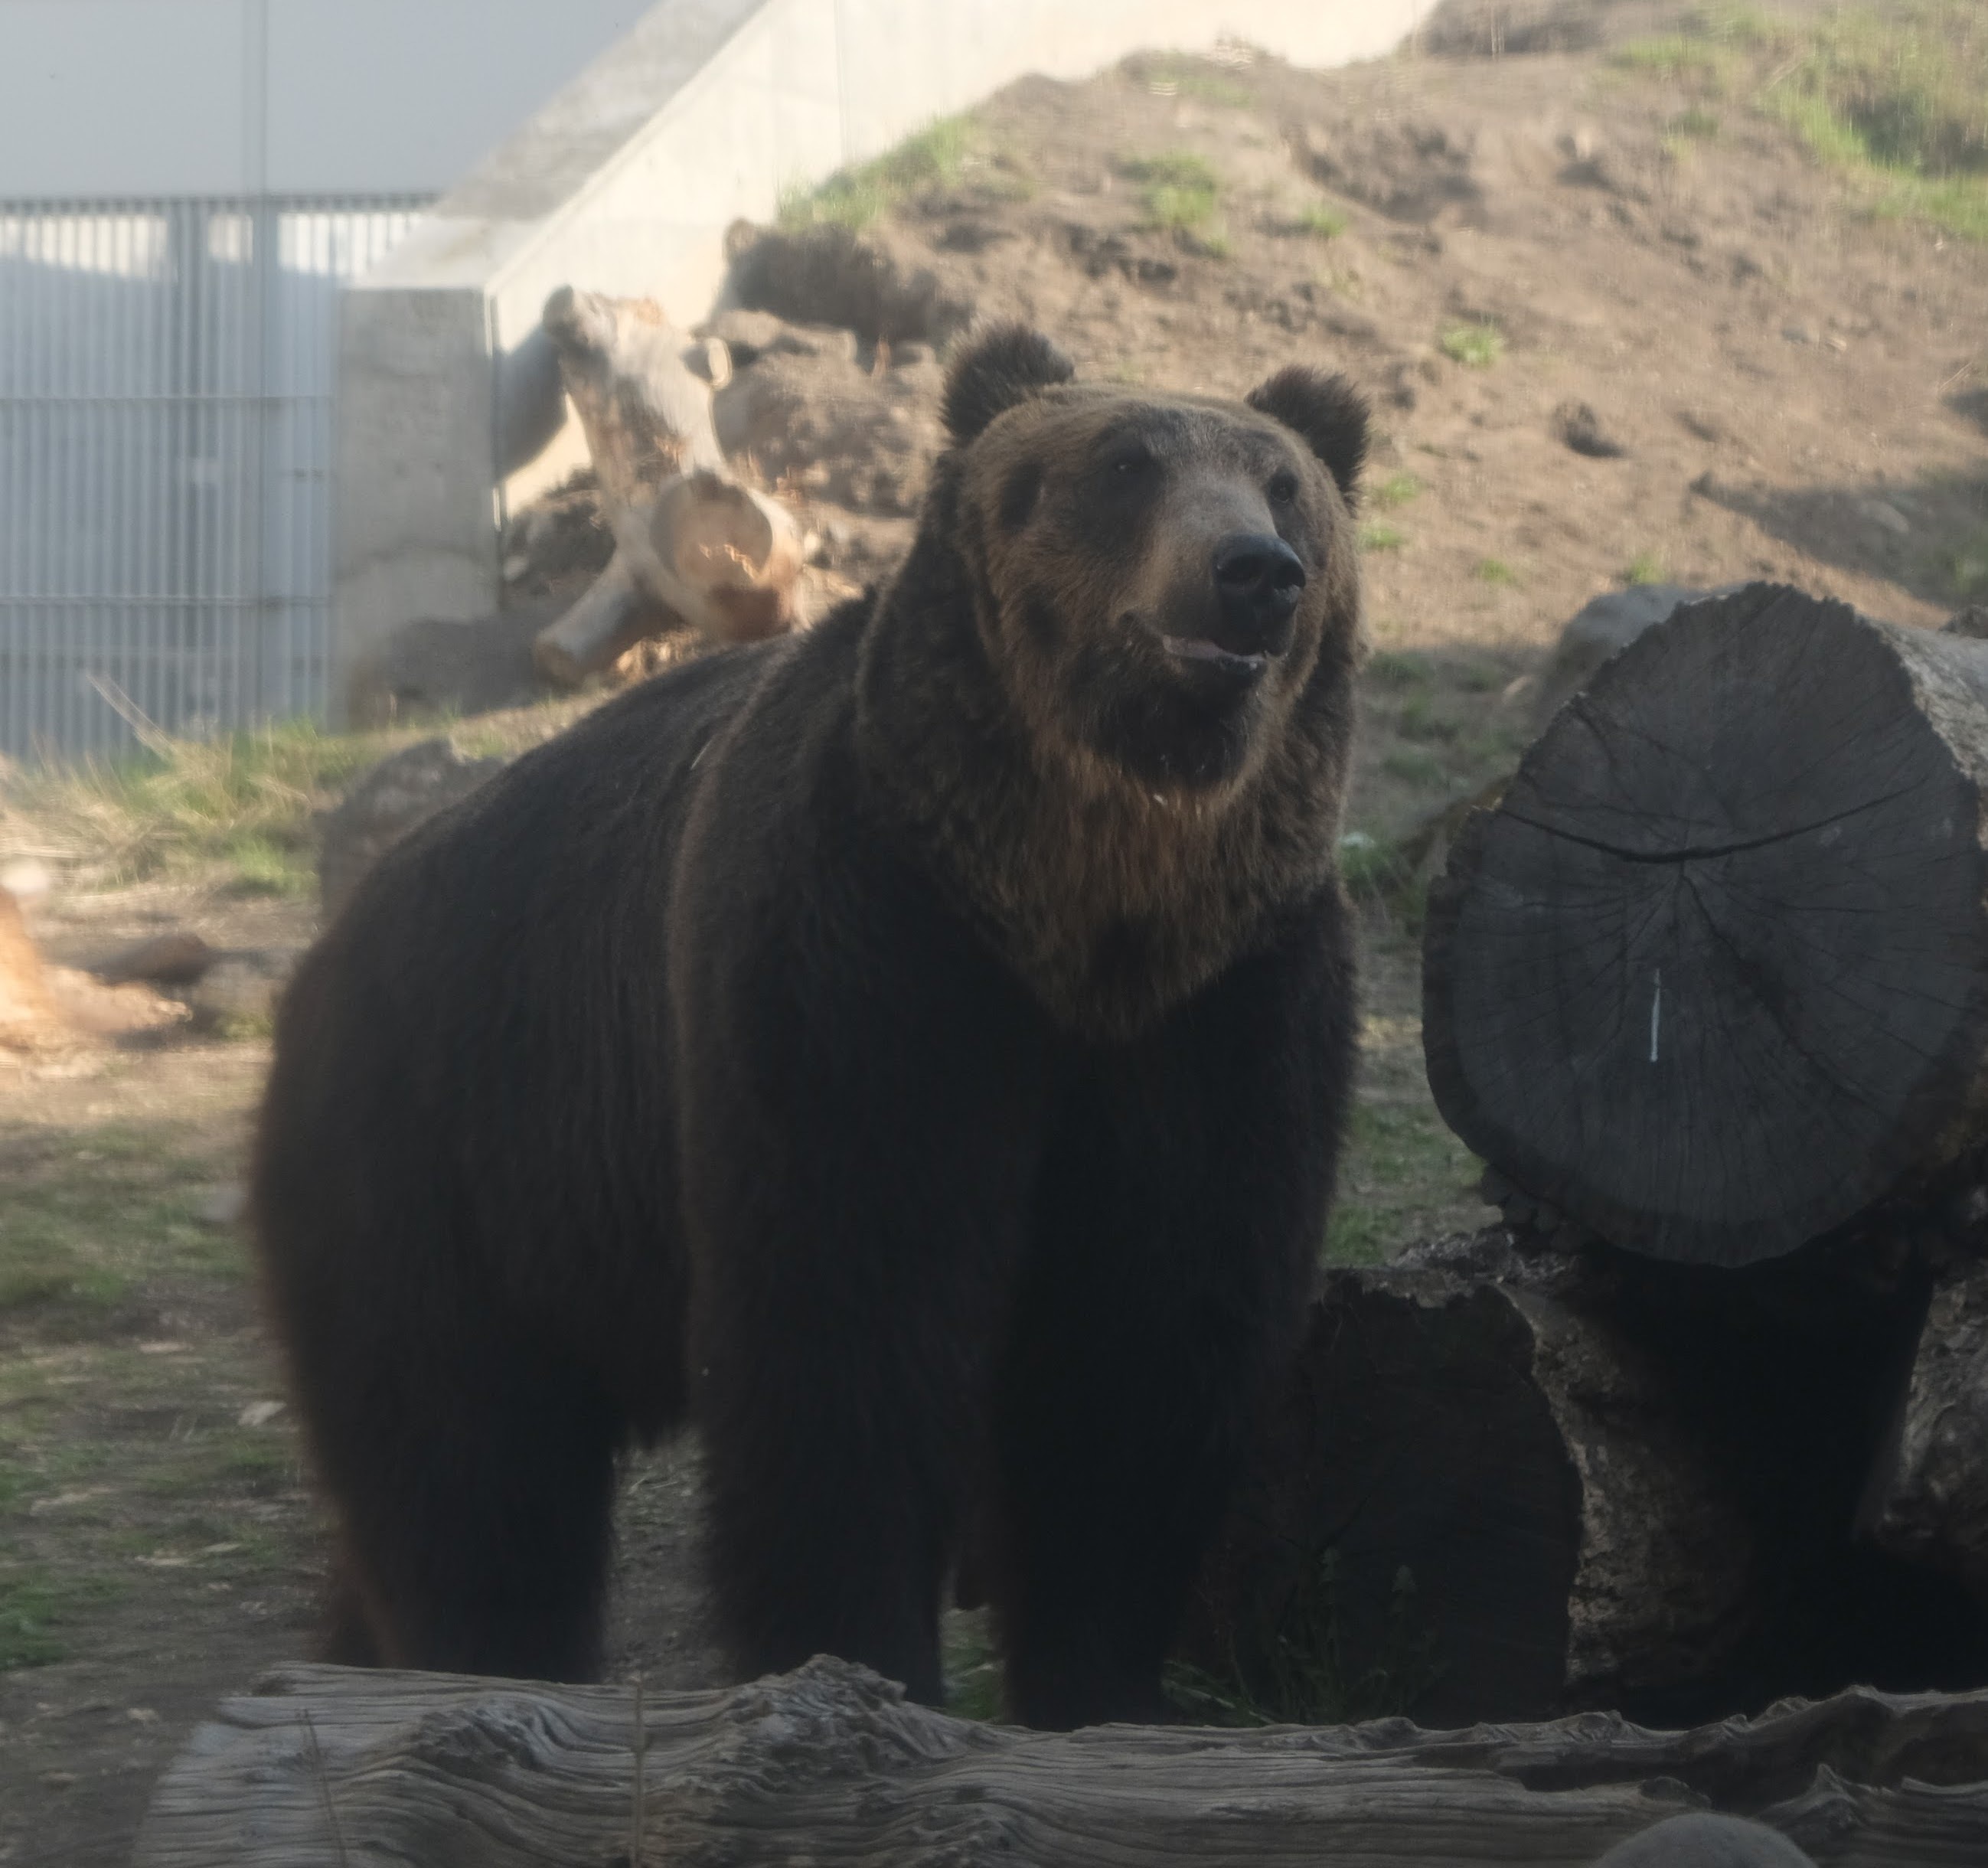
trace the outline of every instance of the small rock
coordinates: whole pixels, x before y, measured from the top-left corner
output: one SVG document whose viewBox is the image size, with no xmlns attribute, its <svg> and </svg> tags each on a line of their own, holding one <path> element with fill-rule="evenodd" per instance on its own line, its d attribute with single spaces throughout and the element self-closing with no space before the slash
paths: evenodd
<svg viewBox="0 0 1988 1868">
<path fill-rule="evenodd" d="M 188 1346 L 184 1342 L 175 1339 L 158 1339 L 139 1343 L 137 1346 L 140 1353 L 147 1355 L 164 1355 L 184 1352 Z"/>
<path fill-rule="evenodd" d="M 40 1780 L 43 1785 L 52 1789 L 63 1790 L 73 1787 L 78 1780 L 77 1775 L 71 1772 L 59 1770 L 50 1770 L 42 1772 Z"/>
<path fill-rule="evenodd" d="M 235 953 L 221 959 L 189 993 L 188 1001 L 197 1030 L 238 1035 L 266 1026 L 274 1014 L 276 1002 L 293 969 L 296 956 L 288 950 L 248 951 Z"/>
<path fill-rule="evenodd" d="M 133 1723 L 145 1725 L 157 1723 L 159 1715 L 156 1710 L 144 1706 L 134 1706 L 127 1709 L 126 1717 Z"/>
<path fill-rule="evenodd" d="M 246 1210 L 246 1190 L 238 1183 L 226 1183 L 206 1190 L 195 1203 L 193 1216 L 197 1224 L 222 1230 L 235 1226 L 241 1220 Z"/>
<path fill-rule="evenodd" d="M 1781 334 L 1785 341 L 1798 345 L 1812 345 L 1816 340 L 1815 332 L 1806 323 L 1794 323 L 1783 327 Z"/>
<path fill-rule="evenodd" d="M 1667 618 L 1679 605 L 1724 592 L 1654 583 L 1605 593 L 1583 607 L 1564 628 L 1533 698 L 1532 717 L 1536 730 L 1543 730 L 1561 706 L 1585 687 L 1603 665 L 1651 626 Z"/>
<path fill-rule="evenodd" d="M 176 930 L 142 940 L 119 952 L 94 969 L 95 976 L 104 984 L 113 986 L 137 983 L 167 986 L 188 986 L 198 983 L 221 956 L 198 935 L 189 930 Z"/>
<path fill-rule="evenodd" d="M 280 1399 L 262 1399 L 247 1404 L 241 1410 L 238 1416 L 238 1425 L 245 1428 L 258 1428 L 268 1424 L 286 1411 L 286 1403 Z"/>
<path fill-rule="evenodd" d="M 0 886 L 12 895 L 18 902 L 25 904 L 51 892 L 55 878 L 46 865 L 36 858 L 18 858 L 0 865 Z"/>
<path fill-rule="evenodd" d="M 1551 420 L 1554 433 L 1570 450 L 1589 458 L 1604 459 L 1621 458 L 1627 451 L 1621 444 L 1605 431 L 1594 409 L 1585 402 L 1571 401 L 1563 403 L 1554 410 Z"/>
<path fill-rule="evenodd" d="M 1619 1843 L 1600 1858 L 1594 1868 L 1815 1868 L 1812 1858 L 1778 1831 L 1750 1821 L 1707 1812 L 1692 1812 L 1670 1818 Z"/>
<path fill-rule="evenodd" d="M 1896 507 L 1880 499 L 1871 497 L 1860 502 L 1861 509 L 1865 516 L 1886 530 L 1898 536 L 1909 536 L 1912 529 L 1910 523 Z"/>
</svg>

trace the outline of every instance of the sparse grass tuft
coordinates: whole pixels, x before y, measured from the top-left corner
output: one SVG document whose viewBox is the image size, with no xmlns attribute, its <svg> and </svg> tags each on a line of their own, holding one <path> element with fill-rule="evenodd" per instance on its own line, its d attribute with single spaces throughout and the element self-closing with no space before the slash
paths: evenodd
<svg viewBox="0 0 1988 1868">
<path fill-rule="evenodd" d="M 1381 510 L 1394 510 L 1415 499 L 1424 489 L 1422 482 L 1412 473 L 1402 469 L 1392 474 L 1368 489 L 1365 496 L 1368 503 Z"/>
<path fill-rule="evenodd" d="M 1620 574 L 1624 584 L 1631 586 L 1647 585 L 1665 582 L 1666 576 L 1665 568 L 1661 557 L 1654 551 L 1645 550 L 1636 554 Z"/>
<path fill-rule="evenodd" d="M 1392 749 L 1382 760 L 1382 770 L 1389 777 L 1419 790 L 1435 790 L 1444 788 L 1447 777 L 1440 761 L 1431 753 L 1419 747 L 1404 747 Z"/>
<path fill-rule="evenodd" d="M 1118 165 L 1120 173 L 1139 186 L 1144 226 L 1197 237 L 1207 246 L 1222 186 L 1219 174 L 1203 157 L 1190 151 L 1173 151 L 1152 157 L 1124 159 Z M 1220 242 L 1220 234 L 1214 232 L 1213 241 Z"/>
<path fill-rule="evenodd" d="M 1295 218 L 1294 225 L 1297 231 L 1320 239 L 1330 240 L 1344 233 L 1350 223 L 1347 214 L 1327 204 L 1317 202 L 1307 204 Z"/>
<path fill-rule="evenodd" d="M 1425 657 L 1408 651 L 1386 651 L 1374 654 L 1368 664 L 1366 671 L 1369 679 L 1378 685 L 1401 689 L 1426 687 L 1433 680 L 1433 672 Z"/>
<path fill-rule="evenodd" d="M 1496 587 L 1513 587 L 1520 581 L 1516 574 L 1504 560 L 1494 557 L 1481 559 L 1473 568 L 1472 576 L 1483 584 Z"/>
<path fill-rule="evenodd" d="M 1359 542 L 1363 550 L 1371 552 L 1393 551 L 1405 548 L 1408 542 L 1408 536 L 1398 527 L 1385 523 L 1371 521 L 1360 527 Z"/>
<path fill-rule="evenodd" d="M 948 1613 L 943 1631 L 942 1675 L 945 1684 L 946 1711 L 955 1717 L 984 1721 L 998 1721 L 1002 1714 L 1002 1694 L 998 1654 L 986 1610 Z"/>
<path fill-rule="evenodd" d="M 1496 364 L 1503 354 L 1506 343 L 1503 334 L 1494 325 L 1483 322 L 1453 326 L 1445 330 L 1439 338 L 1439 346 L 1445 355 L 1467 368 L 1488 368 Z"/>
<path fill-rule="evenodd" d="M 81 1614 L 117 1593 L 116 1585 L 104 1579 L 61 1574 L 43 1565 L 15 1565 L 0 1556 L 0 1673 L 50 1664 L 66 1656 L 63 1630 Z"/>
<path fill-rule="evenodd" d="M 1695 104 L 1672 119 L 1665 128 L 1671 135 L 1684 139 L 1708 140 L 1717 137 L 1720 126 L 1719 118 L 1715 113 Z"/>
<path fill-rule="evenodd" d="M 1701 8 L 1677 33 L 1629 44 L 1616 55 L 1618 65 L 1683 85 L 1700 100 L 1737 97 L 1790 129 L 1822 163 L 1839 172 L 1874 215 L 1919 218 L 1960 238 L 1988 241 L 1988 27 L 1979 0 L 1892 0 L 1886 5 L 1848 5 L 1800 19 L 1736 5 Z M 1675 135 L 1712 134 L 1717 119 L 1696 105 L 1670 125 Z"/>
<path fill-rule="evenodd" d="M 327 736 L 309 722 L 296 721 L 206 743 L 154 736 L 150 750 L 121 760 L 26 773 L 8 786 L 8 800 L 56 844 L 101 869 L 103 880 L 119 883 L 215 867 L 232 871 L 236 887 L 249 893 L 299 894 L 312 887 L 309 813 L 382 749 L 367 736 Z"/>
<path fill-rule="evenodd" d="M 906 198 L 931 188 L 950 186 L 958 181 L 976 151 L 975 128 L 971 117 L 961 115 L 938 119 L 880 157 L 836 172 L 817 185 L 783 191 L 778 209 L 779 225 L 789 228 L 822 223 L 835 223 L 857 232 L 873 224 Z"/>
<path fill-rule="evenodd" d="M 1947 568 L 1953 594 L 1963 603 L 1988 597 L 1988 526 L 1980 528 L 1948 555 Z"/>
<path fill-rule="evenodd" d="M 1251 90 L 1222 69 L 1204 60 L 1179 54 L 1162 54 L 1134 61 L 1134 76 L 1152 93 L 1161 96 L 1179 96 L 1226 108 L 1243 108 L 1253 102 Z"/>
<path fill-rule="evenodd" d="M 1355 1673 L 1342 1653 L 1339 1552 L 1328 1547 L 1303 1553 L 1293 1580 L 1274 1615 L 1246 1636 L 1252 1656 L 1247 1666 L 1234 1651 L 1219 1675 L 1178 1660 L 1167 1669 L 1166 1690 L 1175 1705 L 1190 1719 L 1211 1725 L 1250 1728 L 1279 1724 L 1338 1725 L 1412 1713 L 1444 1672 L 1434 1629 L 1425 1625 L 1412 1574 L 1405 1565 L 1395 1573 L 1384 1644 L 1371 1666 Z"/>
</svg>

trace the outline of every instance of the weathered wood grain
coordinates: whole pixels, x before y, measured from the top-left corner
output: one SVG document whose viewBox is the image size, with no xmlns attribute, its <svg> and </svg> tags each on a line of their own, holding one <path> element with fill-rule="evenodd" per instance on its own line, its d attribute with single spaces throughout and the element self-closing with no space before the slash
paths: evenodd
<svg viewBox="0 0 1988 1868">
<path fill-rule="evenodd" d="M 870 1868 L 1002 1862 L 1017 1868 L 1333 1863 L 1334 1868 L 1585 1868 L 1610 1846 L 1682 1808 L 1707 1805 L 1754 1815 L 1797 1839 L 1825 1868 L 1976 1868 L 1988 1856 L 1988 1694 L 1890 1698 L 1862 1690 L 1683 1734 L 1646 1731 L 1600 1713 L 1550 1724 L 1425 1732 L 1398 1719 L 1348 1728 L 1236 1731 L 1105 1727 L 1065 1736 L 973 1724 L 903 1702 L 898 1690 L 860 1669 L 823 1658 L 794 1673 L 727 1692 L 647 1697 L 641 1860 L 654 1868 L 860 1862 Z M 220 1708 L 162 1781 L 137 1844 L 138 1868 L 361 1868 L 390 1862 L 441 1868 L 570 1868 L 628 1862 L 633 1814 L 634 1697 L 628 1687 L 565 1688 L 429 1675 L 296 1667 Z"/>
</svg>

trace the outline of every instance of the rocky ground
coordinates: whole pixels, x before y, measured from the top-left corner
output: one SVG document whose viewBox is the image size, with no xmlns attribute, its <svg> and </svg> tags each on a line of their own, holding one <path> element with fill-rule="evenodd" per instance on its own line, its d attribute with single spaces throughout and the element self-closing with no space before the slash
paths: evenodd
<svg viewBox="0 0 1988 1868">
<path fill-rule="evenodd" d="M 1358 1259 L 1473 1217 L 1470 1162 L 1435 1121 L 1420 1075 L 1412 862 L 1417 827 L 1506 769 L 1530 732 L 1536 672 L 1560 627 L 1591 597 L 1633 584 L 1781 579 L 1906 622 L 1935 623 L 1988 587 L 1988 249 L 1909 217 L 1882 218 L 1753 99 L 1767 77 L 1723 40 L 1666 38 L 1677 9 L 1655 3 L 1450 7 L 1414 53 L 1335 74 L 1304 74 L 1239 49 L 1219 60 L 1143 57 L 1084 86 L 1027 80 L 739 242 L 735 306 L 719 320 L 736 372 L 717 407 L 722 439 L 803 508 L 823 589 L 860 585 L 901 547 L 933 448 L 944 346 L 973 317 L 1023 315 L 1055 334 L 1087 375 L 1232 394 L 1293 359 L 1344 367 L 1374 395 L 1378 432 L 1363 517 L 1374 650 L 1347 862 L 1370 901 L 1367 1074 L 1333 1253 Z M 213 1700 L 305 1648 L 323 1546 L 228 1204 L 267 1051 L 252 1017 L 0 1065 L 0 1862 L 121 1863 L 155 1772 Z M 241 869 L 106 890 L 61 863 L 29 926 L 52 959 L 86 966 L 140 935 L 188 926 L 230 953 L 293 950 L 313 930 L 308 898 L 245 895 Z M 516 520 L 499 670 L 458 626 L 410 637 L 408 692 L 448 686 L 472 709 L 525 699 L 524 642 L 606 557 L 585 486 Z M 625 1500 L 617 1659 L 665 1686 L 708 1674 L 691 1562 L 688 1456 L 634 1462 Z"/>
</svg>

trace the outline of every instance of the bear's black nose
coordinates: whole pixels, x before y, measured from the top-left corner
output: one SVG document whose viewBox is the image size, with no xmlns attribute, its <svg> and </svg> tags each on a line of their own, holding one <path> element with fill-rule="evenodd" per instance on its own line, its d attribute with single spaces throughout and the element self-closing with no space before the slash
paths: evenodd
<svg viewBox="0 0 1988 1868">
<path fill-rule="evenodd" d="M 1280 652 L 1286 642 L 1270 641 L 1294 613 L 1307 575 L 1297 554 L 1281 538 L 1272 534 L 1234 533 L 1222 539 L 1215 547 L 1212 571 L 1223 622 L 1238 638 L 1224 645 L 1233 648 Z"/>
</svg>

